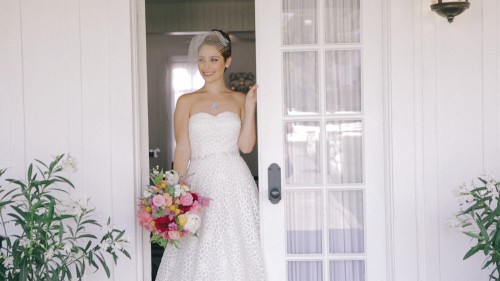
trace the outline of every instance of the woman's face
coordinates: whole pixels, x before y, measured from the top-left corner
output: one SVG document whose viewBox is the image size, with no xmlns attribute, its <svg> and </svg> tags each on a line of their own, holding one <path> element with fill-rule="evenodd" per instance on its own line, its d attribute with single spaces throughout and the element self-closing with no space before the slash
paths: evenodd
<svg viewBox="0 0 500 281">
<path fill-rule="evenodd" d="M 218 79 L 223 78 L 225 66 L 230 61 L 230 57 L 226 62 L 223 57 L 215 46 L 207 45 L 202 45 L 199 51 L 198 64 L 198 68 L 202 77 L 203 77 L 205 81 L 214 81 Z"/>
</svg>

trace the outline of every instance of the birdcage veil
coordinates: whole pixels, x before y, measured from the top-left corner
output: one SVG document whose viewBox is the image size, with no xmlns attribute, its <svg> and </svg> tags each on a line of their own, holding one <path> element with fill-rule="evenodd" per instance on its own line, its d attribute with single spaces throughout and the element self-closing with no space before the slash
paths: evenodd
<svg viewBox="0 0 500 281">
<path fill-rule="evenodd" d="M 188 60 L 191 62 L 198 62 L 198 56 L 199 48 L 203 45 L 208 45 L 216 47 L 221 54 L 231 48 L 230 41 L 225 38 L 219 31 L 212 31 L 208 32 L 205 32 L 197 35 L 192 38 L 189 48 L 188 53 Z"/>
</svg>

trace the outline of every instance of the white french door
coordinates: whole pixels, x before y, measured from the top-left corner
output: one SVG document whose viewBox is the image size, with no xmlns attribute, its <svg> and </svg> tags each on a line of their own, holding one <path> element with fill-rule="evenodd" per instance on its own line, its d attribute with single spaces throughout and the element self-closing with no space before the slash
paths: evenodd
<svg viewBox="0 0 500 281">
<path fill-rule="evenodd" d="M 382 0 L 256 0 L 256 35 L 258 91 L 259 165 L 261 199 L 261 233 L 269 281 L 346 281 L 387 280 L 385 218 L 383 115 Z M 273 203 L 268 199 L 269 189 L 281 180 L 281 201 Z M 268 169 L 273 162 L 279 166 L 280 177 L 268 180 Z"/>
</svg>

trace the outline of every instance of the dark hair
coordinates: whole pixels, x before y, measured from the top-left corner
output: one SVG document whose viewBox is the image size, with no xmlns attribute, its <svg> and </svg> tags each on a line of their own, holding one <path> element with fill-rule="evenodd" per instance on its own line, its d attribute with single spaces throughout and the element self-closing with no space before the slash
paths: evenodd
<svg viewBox="0 0 500 281">
<path fill-rule="evenodd" d="M 221 49 L 220 48 L 221 54 L 223 57 L 225 62 L 229 57 L 231 57 L 232 52 L 231 51 L 231 40 L 229 34 L 221 30 L 217 29 L 213 29 L 210 31 L 215 31 L 220 33 L 228 42 L 226 47 Z"/>
</svg>

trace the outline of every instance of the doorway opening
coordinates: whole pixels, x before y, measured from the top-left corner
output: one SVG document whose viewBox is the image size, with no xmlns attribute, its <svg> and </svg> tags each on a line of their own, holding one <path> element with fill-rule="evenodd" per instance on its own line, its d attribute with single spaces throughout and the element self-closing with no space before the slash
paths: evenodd
<svg viewBox="0 0 500 281">
<path fill-rule="evenodd" d="M 146 14 L 147 74 L 148 94 L 149 164 L 150 168 L 156 166 L 168 170 L 172 168 L 173 154 L 175 143 L 173 128 L 173 115 L 177 98 L 182 94 L 194 91 L 203 85 L 203 80 L 187 64 L 187 52 L 191 38 L 201 31 L 208 31 L 215 28 L 228 32 L 231 38 L 233 61 L 225 76 L 227 86 L 236 91 L 245 92 L 250 84 L 255 83 L 256 64 L 255 47 L 255 5 L 254 0 L 193 0 L 186 1 L 172 0 L 145 0 Z M 154 280 L 163 254 L 163 249 L 156 245 L 151 245 L 151 264 L 152 280 Z M 257 146 L 251 153 L 242 155 L 249 167 L 257 183 L 258 177 L 258 165 Z"/>
</svg>

